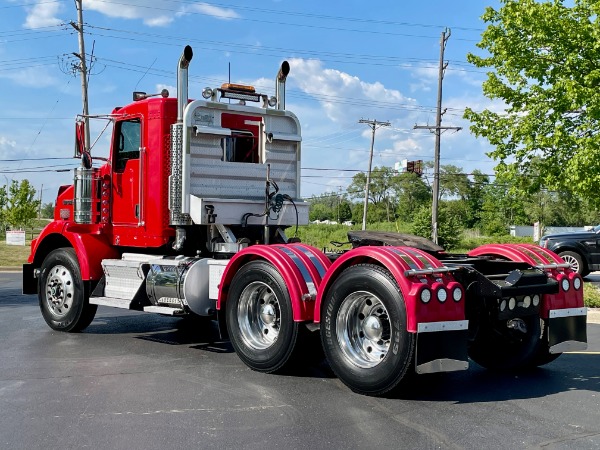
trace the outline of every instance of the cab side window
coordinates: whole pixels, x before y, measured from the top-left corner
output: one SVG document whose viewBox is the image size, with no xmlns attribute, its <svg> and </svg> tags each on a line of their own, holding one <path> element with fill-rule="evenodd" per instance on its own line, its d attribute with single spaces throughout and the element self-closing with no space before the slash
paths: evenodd
<svg viewBox="0 0 600 450">
<path fill-rule="evenodd" d="M 132 119 L 134 120 L 121 121 L 117 123 L 115 134 L 115 141 L 113 145 L 114 150 L 114 170 L 117 172 L 123 172 L 127 161 L 131 159 L 138 159 L 140 155 L 141 139 L 141 123 L 139 119 Z"/>
</svg>

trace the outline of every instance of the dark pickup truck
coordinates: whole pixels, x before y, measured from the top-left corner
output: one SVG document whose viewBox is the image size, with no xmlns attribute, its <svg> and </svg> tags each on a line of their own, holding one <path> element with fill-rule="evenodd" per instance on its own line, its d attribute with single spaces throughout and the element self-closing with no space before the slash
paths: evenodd
<svg viewBox="0 0 600 450">
<path fill-rule="evenodd" d="M 591 230 L 586 232 L 577 232 L 545 235 L 540 240 L 540 246 L 553 251 L 562 257 L 567 263 L 571 264 L 572 268 L 583 277 L 593 271 L 600 270 L 600 225 L 598 225 Z"/>
</svg>

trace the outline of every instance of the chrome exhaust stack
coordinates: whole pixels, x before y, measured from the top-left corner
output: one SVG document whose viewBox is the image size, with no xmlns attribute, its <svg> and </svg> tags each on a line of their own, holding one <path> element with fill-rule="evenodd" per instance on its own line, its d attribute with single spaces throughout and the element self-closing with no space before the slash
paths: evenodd
<svg viewBox="0 0 600 450">
<path fill-rule="evenodd" d="M 277 104 L 276 108 L 279 110 L 285 110 L 285 87 L 287 75 L 289 74 L 290 68 L 288 61 L 283 61 L 276 77 L 276 92 Z"/>
<path fill-rule="evenodd" d="M 181 55 L 178 63 L 177 86 L 177 101 L 178 111 L 177 122 L 180 123 L 183 121 L 183 112 L 188 102 L 188 68 L 193 56 L 193 52 L 191 47 L 188 44 Z"/>
<path fill-rule="evenodd" d="M 193 56 L 192 48 L 188 44 L 184 50 L 178 62 L 177 75 L 177 122 L 171 125 L 171 173 L 169 177 L 169 208 L 171 213 L 170 224 L 177 226 L 190 224 L 189 211 L 189 187 L 190 169 L 189 152 L 185 150 L 186 134 L 190 132 L 186 130 L 183 122 L 185 109 L 188 104 L 188 68 Z M 185 237 L 185 233 L 179 233 L 176 245 L 181 246 Z"/>
</svg>

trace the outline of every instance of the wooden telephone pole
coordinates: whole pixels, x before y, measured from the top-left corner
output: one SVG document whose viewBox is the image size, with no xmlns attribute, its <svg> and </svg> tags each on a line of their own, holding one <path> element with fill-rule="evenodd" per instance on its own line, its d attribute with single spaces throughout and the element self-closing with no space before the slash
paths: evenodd
<svg viewBox="0 0 600 450">
<path fill-rule="evenodd" d="M 88 73 L 86 60 L 85 47 L 83 28 L 83 15 L 82 0 L 75 0 L 78 14 L 78 23 L 71 21 L 70 24 L 78 33 L 79 41 L 79 53 L 73 53 L 80 61 L 79 68 L 81 79 L 82 98 L 83 108 L 83 113 L 82 113 L 85 125 L 85 151 L 89 153 L 90 147 L 89 113 L 88 104 Z"/>
<path fill-rule="evenodd" d="M 365 195 L 363 213 L 362 230 L 366 230 L 366 226 L 367 212 L 370 181 L 372 166 L 373 152 L 374 148 L 375 134 L 376 129 L 383 126 L 391 126 L 390 122 L 379 122 L 376 120 L 360 119 L 359 123 L 364 123 L 369 125 L 372 129 L 372 136 L 371 141 L 369 163 L 365 191 Z"/>
<path fill-rule="evenodd" d="M 433 242 L 438 243 L 438 205 L 439 199 L 440 151 L 440 139 L 442 131 L 447 130 L 451 130 L 458 131 L 462 129 L 461 127 L 452 127 L 442 126 L 442 91 L 444 72 L 449 63 L 444 63 L 444 53 L 446 44 L 451 34 L 450 28 L 441 33 L 440 50 L 439 71 L 438 80 L 438 94 L 437 101 L 436 122 L 436 126 L 420 125 L 415 125 L 413 129 L 427 129 L 435 133 L 434 170 L 433 192 L 432 211 L 432 238 Z"/>
</svg>

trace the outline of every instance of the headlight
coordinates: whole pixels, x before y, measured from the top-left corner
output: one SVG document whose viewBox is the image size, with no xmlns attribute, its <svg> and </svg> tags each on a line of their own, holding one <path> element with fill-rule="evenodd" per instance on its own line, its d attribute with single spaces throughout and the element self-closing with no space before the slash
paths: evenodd
<svg viewBox="0 0 600 450">
<path fill-rule="evenodd" d="M 540 301 L 540 296 L 537 294 L 535 294 L 532 299 L 533 306 L 536 307 L 539 305 Z"/>
<path fill-rule="evenodd" d="M 509 299 L 508 305 L 510 310 L 513 310 L 516 306 L 516 299 L 513 297 Z"/>
<path fill-rule="evenodd" d="M 569 280 L 567 278 L 563 278 L 562 283 L 561 281 L 562 288 L 564 291 L 568 291 L 570 286 Z"/>
<path fill-rule="evenodd" d="M 213 94 L 213 90 L 211 88 L 207 87 L 203 89 L 202 94 L 203 98 L 207 99 L 211 98 Z"/>
<path fill-rule="evenodd" d="M 529 296 L 525 296 L 523 300 L 523 305 L 526 309 L 527 308 L 531 305 L 531 297 Z"/>
<path fill-rule="evenodd" d="M 445 302 L 447 298 L 447 293 L 445 289 L 444 288 L 440 288 L 437 292 L 437 297 L 440 302 Z"/>
<path fill-rule="evenodd" d="M 506 300 L 502 300 L 500 304 L 500 310 L 501 312 L 505 310 L 506 308 L 506 302 L 507 304 Z"/>
<path fill-rule="evenodd" d="M 421 291 L 420 298 L 423 303 L 428 303 L 431 299 L 431 292 L 430 290 L 426 288 Z"/>
<path fill-rule="evenodd" d="M 581 287 L 581 279 L 577 277 L 573 279 L 573 285 L 576 290 L 579 290 Z"/>
</svg>

